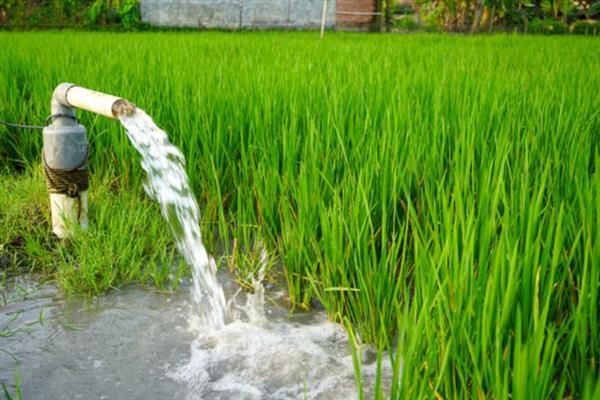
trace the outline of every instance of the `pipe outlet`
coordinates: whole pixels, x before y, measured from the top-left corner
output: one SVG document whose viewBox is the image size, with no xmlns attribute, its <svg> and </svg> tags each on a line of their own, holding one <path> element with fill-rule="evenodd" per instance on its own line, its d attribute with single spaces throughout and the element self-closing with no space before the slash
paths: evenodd
<svg viewBox="0 0 600 400">
<path fill-rule="evenodd" d="M 71 83 L 62 83 L 54 90 L 52 105 L 52 114 L 58 114 L 69 115 L 73 108 L 78 108 L 111 118 L 117 118 L 121 115 L 131 115 L 135 110 L 135 105 L 122 98 L 84 88 Z"/>
</svg>

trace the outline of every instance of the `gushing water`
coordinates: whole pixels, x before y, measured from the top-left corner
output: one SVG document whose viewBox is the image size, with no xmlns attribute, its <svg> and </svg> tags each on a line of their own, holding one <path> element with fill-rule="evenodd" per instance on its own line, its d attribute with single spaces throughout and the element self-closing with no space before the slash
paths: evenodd
<svg viewBox="0 0 600 400">
<path fill-rule="evenodd" d="M 165 132 L 156 126 L 150 117 L 139 108 L 133 115 L 119 117 L 131 141 L 142 157 L 141 165 L 149 178 L 144 187 L 147 194 L 159 203 L 162 213 L 175 237 L 178 249 L 192 269 L 192 298 L 195 305 L 188 320 L 190 327 L 196 338 L 191 345 L 191 356 L 188 363 L 167 371 L 167 375 L 176 381 L 186 384 L 189 390 L 187 399 L 294 399 L 303 397 L 324 399 L 355 398 L 357 392 L 353 382 L 354 372 L 347 334 L 340 325 L 329 322 L 323 312 L 308 323 L 294 323 L 286 315 L 278 317 L 265 313 L 265 290 L 262 284 L 267 264 L 267 253 L 262 251 L 258 276 L 249 276 L 255 289 L 253 294 L 244 296 L 239 289 L 226 304 L 223 288 L 217 279 L 215 262 L 207 253 L 201 241 L 198 206 L 193 196 L 184 167 L 185 160 L 180 151 L 170 143 Z M 375 364 L 363 365 L 362 373 L 367 388 L 372 387 L 376 373 Z M 384 363 L 384 371 L 391 371 L 390 363 Z"/>
<path fill-rule="evenodd" d="M 160 204 L 161 211 L 175 238 L 178 250 L 192 268 L 193 282 L 192 296 L 196 303 L 204 303 L 198 310 L 202 324 L 207 328 L 217 328 L 225 325 L 226 315 L 226 304 L 223 290 L 216 277 L 216 267 L 214 261 L 208 254 L 202 242 L 199 226 L 199 209 L 190 187 L 187 175 L 184 170 L 185 160 L 179 149 L 169 142 L 167 134 L 155 125 L 152 119 L 141 109 L 137 109 L 132 115 L 121 115 L 119 118 L 124 127 L 130 140 L 142 157 L 141 165 L 148 178 L 144 188 L 147 194 Z"/>
</svg>

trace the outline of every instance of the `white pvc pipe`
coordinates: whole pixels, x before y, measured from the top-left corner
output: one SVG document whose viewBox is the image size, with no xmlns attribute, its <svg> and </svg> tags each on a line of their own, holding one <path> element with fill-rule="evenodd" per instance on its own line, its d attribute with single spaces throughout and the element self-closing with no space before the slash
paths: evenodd
<svg viewBox="0 0 600 400">
<path fill-rule="evenodd" d="M 78 198 L 73 198 L 64 194 L 50 193 L 50 199 L 52 222 L 52 231 L 60 239 L 72 238 L 74 235 L 74 228 L 78 223 L 84 231 L 88 229 L 88 191 L 79 192 Z"/>
<path fill-rule="evenodd" d="M 135 106 L 122 98 L 91 90 L 69 83 L 62 83 L 56 89 L 53 96 L 53 100 L 61 106 L 71 108 L 78 108 L 111 118 L 116 118 L 122 114 L 130 115 L 135 110 Z"/>
</svg>

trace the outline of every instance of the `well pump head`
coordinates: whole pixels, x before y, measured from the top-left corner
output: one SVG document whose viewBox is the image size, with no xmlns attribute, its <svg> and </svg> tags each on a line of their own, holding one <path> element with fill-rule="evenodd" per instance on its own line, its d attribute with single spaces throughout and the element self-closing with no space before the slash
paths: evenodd
<svg viewBox="0 0 600 400">
<path fill-rule="evenodd" d="M 87 168 L 88 146 L 85 127 L 80 124 L 75 117 L 75 107 L 112 118 L 117 118 L 123 115 L 131 115 L 135 112 L 136 106 L 121 98 L 83 88 L 71 83 L 61 83 L 54 90 L 51 102 L 52 124 L 45 127 L 43 131 L 44 146 L 43 151 L 43 162 L 51 204 L 53 232 L 60 238 L 72 237 L 73 233 L 69 220 L 78 222 L 83 228 L 87 227 L 87 192 L 89 184 Z"/>
</svg>

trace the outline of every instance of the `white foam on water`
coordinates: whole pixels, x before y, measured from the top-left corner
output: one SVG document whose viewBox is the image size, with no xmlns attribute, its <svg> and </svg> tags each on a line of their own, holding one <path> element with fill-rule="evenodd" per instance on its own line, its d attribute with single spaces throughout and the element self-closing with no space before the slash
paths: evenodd
<svg viewBox="0 0 600 400">
<path fill-rule="evenodd" d="M 310 324 L 293 322 L 286 317 L 274 318 L 265 314 L 264 286 L 254 278 L 255 292 L 245 297 L 245 302 L 238 303 L 235 296 L 232 306 L 236 316 L 234 321 L 216 330 L 205 330 L 195 317 L 190 318 L 190 329 L 195 332 L 196 338 L 191 345 L 191 353 L 189 362 L 168 372 L 170 377 L 187 385 L 189 389 L 187 400 L 208 399 L 354 399 L 358 397 L 348 335 L 341 325 L 330 322 L 324 313 L 317 314 Z M 376 374 L 376 362 L 363 366 L 362 373 L 368 392 L 373 390 Z M 383 360 L 384 380 L 390 381 L 391 365 L 387 357 Z"/>
<path fill-rule="evenodd" d="M 250 277 L 256 292 L 246 295 L 239 291 L 226 303 L 224 292 L 217 279 L 215 262 L 207 253 L 201 241 L 198 206 L 193 196 L 184 167 L 185 160 L 180 151 L 170 143 L 166 133 L 155 125 L 151 118 L 139 108 L 132 116 L 119 116 L 129 138 L 142 157 L 142 167 L 149 178 L 144 187 L 147 194 L 157 201 L 175 237 L 178 249 L 192 269 L 193 277 L 192 299 L 195 305 L 190 311 L 189 328 L 197 336 L 191 345 L 190 361 L 181 366 L 167 368 L 167 376 L 188 386 L 188 399 L 349 399 L 358 398 L 355 376 L 348 335 L 340 325 L 328 321 L 325 313 L 316 314 L 310 324 L 293 322 L 287 317 L 272 318 L 265 313 L 265 290 L 262 283 L 267 266 L 267 255 L 263 250 L 260 259 L 261 263 L 257 277 Z M 367 392 L 373 388 L 377 369 L 375 361 L 362 366 L 362 375 Z M 383 360 L 383 380 L 389 382 L 392 370 L 388 357 Z"/>
<path fill-rule="evenodd" d="M 245 295 L 239 291 L 232 297 L 229 304 L 234 321 L 216 330 L 206 330 L 194 315 L 190 315 L 190 328 L 197 336 L 191 345 L 191 354 L 189 362 L 167 373 L 170 377 L 187 385 L 189 389 L 188 400 L 211 399 L 318 399 L 358 399 L 354 367 L 348 335 L 341 325 L 330 322 L 324 312 L 316 314 L 310 323 L 297 323 L 284 316 L 279 318 L 268 315 L 265 300 L 265 289 L 262 283 L 267 266 L 266 253 L 261 251 L 261 264 L 257 276 L 249 277 L 255 289 L 254 293 Z M 374 358 L 361 368 L 367 398 L 372 398 L 378 367 Z M 392 369 L 389 359 L 385 357 L 382 363 L 384 387 L 390 382 Z"/>
</svg>

